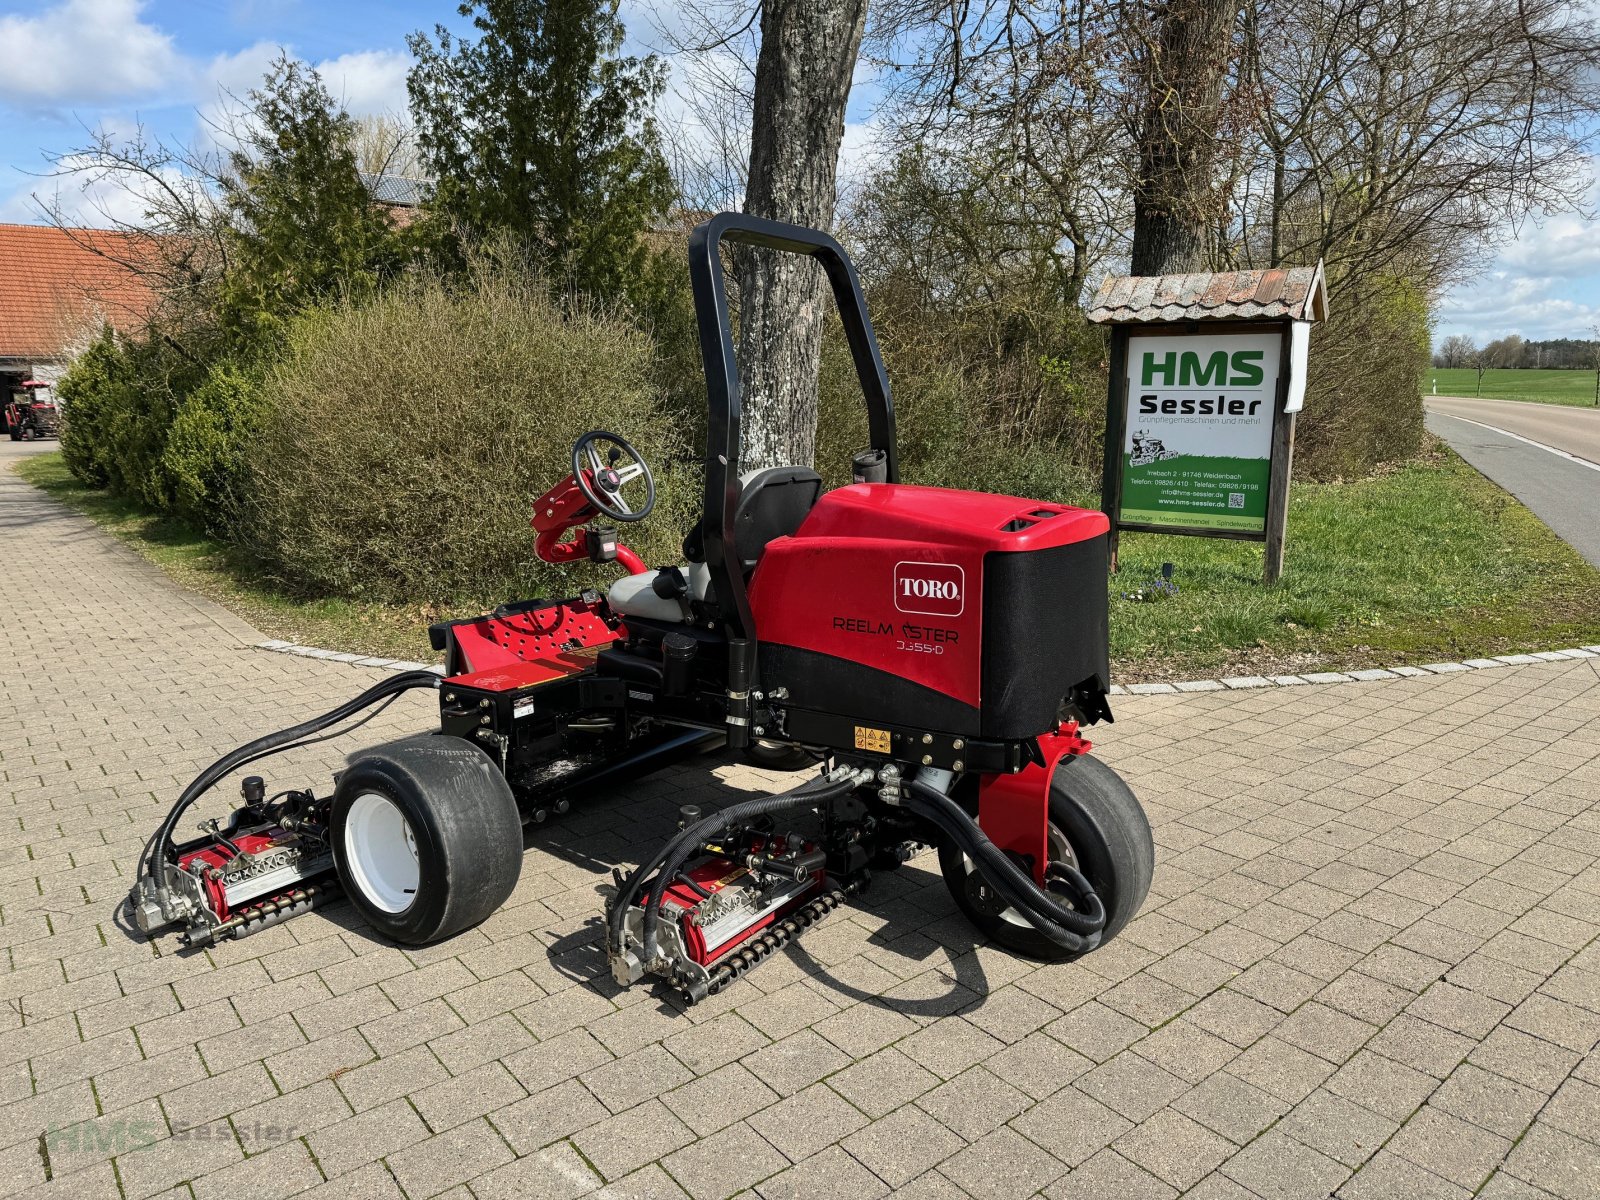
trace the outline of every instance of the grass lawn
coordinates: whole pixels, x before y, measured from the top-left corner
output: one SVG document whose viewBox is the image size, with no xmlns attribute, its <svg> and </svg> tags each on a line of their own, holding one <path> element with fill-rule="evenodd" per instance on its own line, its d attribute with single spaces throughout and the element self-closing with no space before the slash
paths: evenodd
<svg viewBox="0 0 1600 1200">
<path fill-rule="evenodd" d="M 1424 460 L 1372 478 L 1341 484 L 1296 483 L 1292 488 L 1284 577 L 1273 589 L 1260 585 L 1262 550 L 1260 544 L 1144 534 L 1123 534 L 1119 575 L 1113 579 L 1111 623 L 1114 672 L 1142 680 L 1397 665 L 1600 643 L 1600 574 L 1514 499 L 1436 441 Z M 1128 599 L 1172 561 L 1178 595 L 1151 600 Z"/>
<path fill-rule="evenodd" d="M 1596 372 L 1588 370 L 1495 369 L 1484 372 L 1480 391 L 1476 369 L 1468 368 L 1430 368 L 1422 375 L 1423 396 L 1431 395 L 1436 382 L 1438 394 L 1470 397 L 1480 395 L 1485 398 L 1507 399 L 1576 406 L 1593 406 L 1596 398 Z"/>
<path fill-rule="evenodd" d="M 1275 588 L 1262 587 L 1260 544 L 1130 533 L 1122 537 L 1120 573 L 1110 581 L 1113 670 L 1119 682 L 1272 673 L 1436 661 L 1600 642 L 1600 572 L 1589 566 L 1517 502 L 1439 445 L 1424 460 L 1367 480 L 1340 484 L 1298 484 L 1293 488 L 1284 579 Z M 169 572 L 177 581 L 229 607 L 270 636 L 328 648 L 433 662 L 424 626 L 446 614 L 420 607 L 360 604 L 340 599 L 300 600 L 263 587 L 236 553 L 189 528 L 77 483 L 55 453 L 28 457 L 17 465 L 23 477 L 89 516 Z M 1148 588 L 1165 561 L 1174 564 L 1175 595 Z"/>
</svg>

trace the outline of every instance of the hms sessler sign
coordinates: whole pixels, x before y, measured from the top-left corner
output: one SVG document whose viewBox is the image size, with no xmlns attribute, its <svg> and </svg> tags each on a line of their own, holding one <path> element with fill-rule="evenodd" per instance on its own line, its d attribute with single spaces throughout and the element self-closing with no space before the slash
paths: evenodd
<svg viewBox="0 0 1600 1200">
<path fill-rule="evenodd" d="M 1177 336 L 1131 335 L 1128 340 L 1122 488 L 1118 520 L 1126 524 L 1253 533 L 1265 531 L 1270 477 L 1274 407 L 1278 388 L 1282 335 L 1274 331 Z"/>
</svg>

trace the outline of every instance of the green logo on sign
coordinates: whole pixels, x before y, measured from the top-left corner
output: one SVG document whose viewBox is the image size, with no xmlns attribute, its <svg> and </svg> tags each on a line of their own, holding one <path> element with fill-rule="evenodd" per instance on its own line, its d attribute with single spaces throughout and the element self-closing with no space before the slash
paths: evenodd
<svg viewBox="0 0 1600 1200">
<path fill-rule="evenodd" d="M 1239 350 L 1230 354 L 1219 349 L 1202 362 L 1199 353 L 1169 351 L 1159 356 L 1151 352 L 1144 352 L 1141 373 L 1141 386 L 1152 386 L 1158 376 L 1164 386 L 1259 386 L 1264 378 L 1261 362 L 1265 352 L 1258 350 Z"/>
</svg>

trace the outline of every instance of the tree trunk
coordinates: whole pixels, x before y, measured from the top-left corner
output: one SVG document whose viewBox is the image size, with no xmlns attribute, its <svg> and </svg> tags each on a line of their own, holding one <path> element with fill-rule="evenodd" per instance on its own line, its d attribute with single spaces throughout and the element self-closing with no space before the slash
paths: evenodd
<svg viewBox="0 0 1600 1200">
<path fill-rule="evenodd" d="M 837 161 L 848 97 L 863 31 L 867 0 L 764 0 L 761 17 L 761 42 L 756 71 L 750 163 L 744 208 L 748 214 L 824 229 L 831 228 L 834 213 Z M 743 409 L 742 468 L 776 466 L 814 464 L 820 348 L 829 295 L 823 270 L 810 260 L 765 250 L 742 249 L 734 258 L 740 299 L 739 364 Z"/>
<path fill-rule="evenodd" d="M 1136 276 L 1204 270 L 1210 265 L 1205 236 L 1217 201 L 1212 181 L 1214 153 L 1240 0 L 1161 0 L 1153 6 L 1160 33 L 1148 50 L 1144 70 L 1145 95 L 1139 142 L 1139 172 L 1133 191 L 1135 214 L 1131 270 Z"/>
</svg>

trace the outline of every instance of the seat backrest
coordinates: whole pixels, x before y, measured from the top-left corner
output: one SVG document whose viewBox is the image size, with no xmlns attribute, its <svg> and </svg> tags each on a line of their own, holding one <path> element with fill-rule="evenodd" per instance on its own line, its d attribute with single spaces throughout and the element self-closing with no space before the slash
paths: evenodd
<svg viewBox="0 0 1600 1200">
<path fill-rule="evenodd" d="M 822 479 L 813 469 L 801 467 L 778 467 L 750 472 L 741 476 L 741 491 L 734 518 L 734 532 L 745 575 L 753 570 L 767 544 L 776 537 L 793 535 L 822 494 Z M 697 522 L 683 541 L 683 555 L 690 564 L 705 563 L 702 522 Z"/>
<path fill-rule="evenodd" d="M 775 538 L 793 535 L 818 500 L 822 490 L 822 479 L 814 470 L 804 467 L 787 466 L 770 468 L 745 474 L 741 479 L 742 491 L 735 511 L 734 538 L 746 574 L 753 570 L 767 544 Z"/>
</svg>

